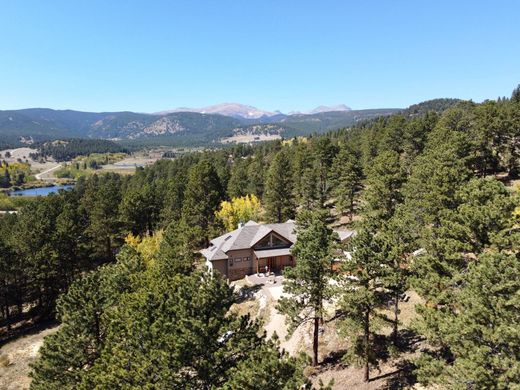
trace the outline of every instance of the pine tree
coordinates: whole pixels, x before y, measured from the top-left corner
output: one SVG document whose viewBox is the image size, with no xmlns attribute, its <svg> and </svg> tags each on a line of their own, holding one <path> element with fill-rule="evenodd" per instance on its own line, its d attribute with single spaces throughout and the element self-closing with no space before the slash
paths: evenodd
<svg viewBox="0 0 520 390">
<path fill-rule="evenodd" d="M 184 194 L 184 198 L 182 212 L 182 219 L 184 224 L 190 228 L 191 235 L 190 239 L 195 246 L 207 246 L 209 239 L 209 229 L 215 219 L 215 212 L 218 208 L 223 198 L 223 190 L 218 175 L 208 160 L 202 160 L 191 168 L 188 175 L 188 180 Z"/>
<path fill-rule="evenodd" d="M 364 196 L 364 207 L 363 214 L 370 223 L 377 225 L 389 220 L 393 215 L 399 203 L 402 203 L 401 187 L 405 179 L 405 175 L 400 162 L 400 157 L 398 153 L 394 151 L 387 151 L 377 156 L 372 165 L 368 171 Z"/>
<path fill-rule="evenodd" d="M 520 85 L 518 85 L 513 91 L 511 97 L 511 101 L 512 101 L 516 103 L 520 103 Z M 7 158 L 7 155 L 6 156 Z"/>
<path fill-rule="evenodd" d="M 264 204 L 267 219 L 272 222 L 283 222 L 288 219 L 294 217 L 294 210 L 293 195 L 291 177 L 291 170 L 289 161 L 284 150 L 280 150 L 276 155 L 271 163 L 268 171 L 265 185 Z"/>
<path fill-rule="evenodd" d="M 361 186 L 362 173 L 359 158 L 354 151 L 343 145 L 333 161 L 330 174 L 330 178 L 332 189 L 332 194 L 335 199 L 335 204 L 340 214 L 347 213 L 351 222 L 354 214 L 356 196 Z"/>
<path fill-rule="evenodd" d="M 471 263 L 457 299 L 457 312 L 452 314 L 447 321 L 440 323 L 439 327 L 445 335 L 446 342 L 449 347 L 450 362 L 435 359 L 435 354 L 423 355 L 419 361 L 418 377 L 421 382 L 427 384 L 439 384 L 447 388 L 464 390 L 469 388 L 476 389 L 501 389 L 514 388 L 520 381 L 520 333 L 518 313 L 520 312 L 520 300 L 518 294 L 520 290 L 520 263 L 515 255 L 503 253 L 489 253 L 480 257 L 479 261 Z"/>
<path fill-rule="evenodd" d="M 173 179 L 168 181 L 166 189 L 162 208 L 160 214 L 162 227 L 166 227 L 174 221 L 179 221 L 181 218 L 182 210 L 182 206 L 184 194 L 185 184 L 183 180 Z"/>
<path fill-rule="evenodd" d="M 234 388 L 245 381 L 252 383 L 265 383 L 266 388 L 297 388 L 305 382 L 301 366 L 297 360 L 277 351 L 275 343 L 266 342 L 263 336 L 259 336 L 259 325 L 246 317 L 240 317 L 229 313 L 229 307 L 236 301 L 233 291 L 223 279 L 198 271 L 188 275 L 172 275 L 152 270 L 144 275 L 145 281 L 135 292 L 122 296 L 120 304 L 110 313 L 112 317 L 101 356 L 83 378 L 79 388 L 87 389 L 94 388 L 194 388 L 199 389 Z M 258 363 L 270 368 L 272 379 L 267 380 L 265 372 L 258 371 Z M 248 378 L 235 374 L 238 370 Z"/>
<path fill-rule="evenodd" d="M 193 270 L 196 258 L 195 253 L 196 248 L 194 244 L 191 240 L 195 233 L 191 231 L 189 226 L 186 226 L 184 221 L 173 222 L 166 228 L 159 246 L 159 250 L 156 256 L 156 268 L 169 275 L 182 274 L 190 274 Z"/>
<path fill-rule="evenodd" d="M 260 156 L 254 156 L 251 162 L 249 163 L 247 172 L 248 180 L 247 189 L 247 193 L 255 195 L 262 199 L 264 192 L 264 179 L 265 167 Z"/>
<path fill-rule="evenodd" d="M 237 158 L 234 163 L 231 170 L 231 174 L 230 178 L 228 182 L 227 191 L 229 198 L 238 198 L 247 195 L 248 173 L 248 169 L 247 162 L 241 158 Z"/>
<path fill-rule="evenodd" d="M 305 169 L 301 178 L 300 179 L 300 197 L 299 204 L 306 209 L 313 209 L 322 207 L 321 201 L 319 179 L 319 173 L 317 164 L 313 164 Z"/>
<path fill-rule="evenodd" d="M 414 247 L 413 246 L 415 236 L 413 231 L 410 230 L 410 226 L 398 210 L 391 220 L 384 224 L 379 234 L 381 243 L 382 254 L 384 262 L 384 271 L 381 276 L 381 281 L 384 287 L 388 291 L 393 303 L 393 323 L 392 336 L 394 344 L 397 345 L 399 332 L 399 303 L 410 285 L 411 273 L 411 258 Z"/>
<path fill-rule="evenodd" d="M 3 188 L 9 188 L 11 185 L 11 179 L 8 167 L 6 166 L 5 165 L 3 174 L 0 177 L 0 187 Z"/>
<path fill-rule="evenodd" d="M 292 254 L 297 258 L 296 265 L 285 270 L 284 293 L 291 294 L 291 298 L 284 297 L 279 300 L 278 310 L 287 315 L 289 323 L 289 332 L 292 333 L 299 326 L 309 321 L 313 322 L 313 366 L 318 365 L 319 322 L 325 317 L 324 303 L 332 297 L 332 291 L 329 283 L 332 276 L 332 253 L 334 241 L 334 235 L 331 229 L 326 226 L 326 214 L 322 211 L 302 211 L 297 218 L 297 228 L 298 239 L 292 250 Z"/>
<path fill-rule="evenodd" d="M 132 276 L 143 270 L 141 260 L 132 249 L 127 248 L 118 255 L 118 264 L 103 267 L 74 282 L 69 289 L 67 293 L 60 298 L 57 305 L 58 317 L 62 323 L 58 332 L 46 338 L 40 352 L 40 358 L 33 365 L 31 389 L 76 389 L 83 378 L 90 370 L 100 356 L 106 340 L 110 316 L 105 316 L 106 312 L 117 304 L 121 295 L 133 289 Z"/>
<path fill-rule="evenodd" d="M 330 167 L 331 167 L 335 156 L 337 152 L 335 145 L 331 141 L 329 137 L 319 137 L 316 142 L 313 143 L 314 164 L 314 168 L 316 172 L 317 179 L 316 181 L 317 185 L 318 203 L 319 207 L 324 207 L 325 203 L 328 199 L 330 189 L 328 180 Z"/>
<path fill-rule="evenodd" d="M 157 201 L 155 197 L 155 192 L 150 184 L 144 183 L 138 187 L 134 186 L 127 188 L 122 199 L 119 209 L 122 221 L 126 225 L 127 229 L 135 235 L 152 234 L 155 228 L 155 222 L 157 218 Z"/>
<path fill-rule="evenodd" d="M 352 239 L 349 245 L 351 257 L 345 260 L 342 270 L 345 276 L 342 281 L 340 301 L 339 302 L 344 318 L 341 322 L 340 326 L 343 334 L 347 335 L 353 344 L 350 359 L 360 361 L 364 367 L 364 381 L 369 382 L 370 365 L 378 365 L 377 356 L 372 352 L 376 350 L 372 336 L 380 325 L 376 313 L 376 309 L 383 307 L 386 296 L 382 279 L 385 271 L 383 266 L 387 260 L 382 245 L 381 239 L 372 231 L 362 227 L 358 232 L 357 236 Z"/>
<path fill-rule="evenodd" d="M 120 243 L 122 236 L 120 229 L 121 224 L 118 211 L 121 200 L 121 184 L 119 175 L 108 174 L 101 176 L 95 175 L 87 181 L 84 193 L 81 200 L 82 206 L 86 211 L 89 219 L 89 225 L 86 230 L 88 236 L 92 247 L 92 256 L 95 261 L 108 261 L 113 260 L 114 256 L 113 250 L 116 245 Z"/>
<path fill-rule="evenodd" d="M 464 282 L 468 268 L 480 254 L 492 248 L 501 246 L 514 238 L 515 234 L 514 222 L 511 216 L 517 200 L 502 184 L 493 179 L 473 179 L 460 188 L 451 200 L 456 206 L 452 209 L 443 210 L 436 224 L 425 228 L 419 241 L 423 246 L 425 253 L 413 259 L 413 269 L 415 276 L 413 282 L 414 289 L 426 300 L 425 304 L 416 306 L 420 315 L 416 322 L 416 328 L 427 338 L 429 343 L 445 351 L 450 351 L 450 343 L 443 328 L 460 309 L 459 295 L 461 286 Z"/>
</svg>

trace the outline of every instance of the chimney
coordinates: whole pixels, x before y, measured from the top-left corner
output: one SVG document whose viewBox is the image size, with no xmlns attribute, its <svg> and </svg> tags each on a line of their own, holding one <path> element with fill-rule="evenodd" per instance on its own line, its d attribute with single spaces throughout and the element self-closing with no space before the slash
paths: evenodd
<svg viewBox="0 0 520 390">
<path fill-rule="evenodd" d="M 244 224 L 241 220 L 238 224 L 238 229 L 241 229 L 244 225 Z"/>
</svg>

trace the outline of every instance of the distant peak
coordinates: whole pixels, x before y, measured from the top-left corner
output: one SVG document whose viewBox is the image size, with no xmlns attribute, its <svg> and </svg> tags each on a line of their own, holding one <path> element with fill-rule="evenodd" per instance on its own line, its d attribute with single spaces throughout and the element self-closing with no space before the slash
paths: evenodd
<svg viewBox="0 0 520 390">
<path fill-rule="evenodd" d="M 180 112 L 192 112 L 204 114 L 218 114 L 232 117 L 240 119 L 255 119 L 268 118 L 285 114 L 278 110 L 274 111 L 268 111 L 249 105 L 233 102 L 226 102 L 199 108 L 181 107 L 154 113 L 156 115 L 163 115 Z M 342 103 L 337 105 L 329 106 L 321 105 L 311 110 L 305 111 L 292 111 L 287 115 L 299 115 L 303 114 L 308 115 L 330 112 L 342 112 L 351 111 L 351 108 Z"/>
<path fill-rule="evenodd" d="M 350 110 L 352 109 L 344 104 L 338 104 L 340 105 L 329 106 L 325 106 L 323 105 L 319 106 L 312 110 L 307 113 L 309 114 L 315 114 L 324 112 L 345 111 L 352 111 Z"/>
<path fill-rule="evenodd" d="M 351 111 L 351 108 L 347 106 L 344 104 L 337 104 L 339 105 L 329 106 L 321 105 L 311 110 L 303 111 L 293 111 L 289 112 L 289 115 L 300 115 L 304 114 L 305 115 L 309 115 L 328 112 L 335 112 L 339 111 L 343 112 L 347 111 Z"/>
<path fill-rule="evenodd" d="M 253 106 L 230 102 L 227 102 L 200 108 L 191 108 L 183 107 L 156 113 L 154 114 L 167 114 L 177 112 L 195 112 L 203 114 L 217 114 L 234 117 L 250 119 L 254 119 L 276 115 L 276 113 L 259 109 Z"/>
</svg>

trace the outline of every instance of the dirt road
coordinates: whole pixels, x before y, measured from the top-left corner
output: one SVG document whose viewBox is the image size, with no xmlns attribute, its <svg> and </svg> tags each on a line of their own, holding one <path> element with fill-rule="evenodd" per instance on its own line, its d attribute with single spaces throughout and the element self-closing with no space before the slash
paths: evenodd
<svg viewBox="0 0 520 390">
<path fill-rule="evenodd" d="M 38 333 L 28 335 L 10 342 L 0 348 L 0 389 L 5 390 L 16 390 L 29 389 L 30 379 L 28 376 L 30 369 L 29 365 L 36 360 L 40 348 L 43 344 L 43 340 L 45 336 L 55 333 L 59 327 L 56 326 L 45 329 Z"/>
<path fill-rule="evenodd" d="M 44 171 L 35 175 L 35 178 L 38 180 L 54 180 L 55 178 L 52 172 L 62 167 L 62 165 L 61 164 L 57 164 L 56 166 L 51 167 L 51 168 Z"/>
</svg>

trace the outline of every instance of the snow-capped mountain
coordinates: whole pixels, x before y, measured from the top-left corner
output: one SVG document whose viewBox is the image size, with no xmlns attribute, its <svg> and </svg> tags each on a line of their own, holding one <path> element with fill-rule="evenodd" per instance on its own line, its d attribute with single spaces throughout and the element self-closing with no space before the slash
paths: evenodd
<svg viewBox="0 0 520 390">
<path fill-rule="evenodd" d="M 162 115 L 177 112 L 194 112 L 204 114 L 218 114 L 235 118 L 256 119 L 265 117 L 269 117 L 281 114 L 280 112 L 273 112 L 262 110 L 252 106 L 235 103 L 223 103 L 200 108 L 192 108 L 182 107 L 171 110 L 168 110 L 156 113 Z"/>
<path fill-rule="evenodd" d="M 349 111 L 353 110 L 349 107 L 343 104 L 338 104 L 340 105 L 328 106 L 321 105 L 311 110 L 303 111 L 293 111 L 289 112 L 289 115 L 311 115 L 320 113 L 331 112 L 342 112 Z"/>
</svg>

